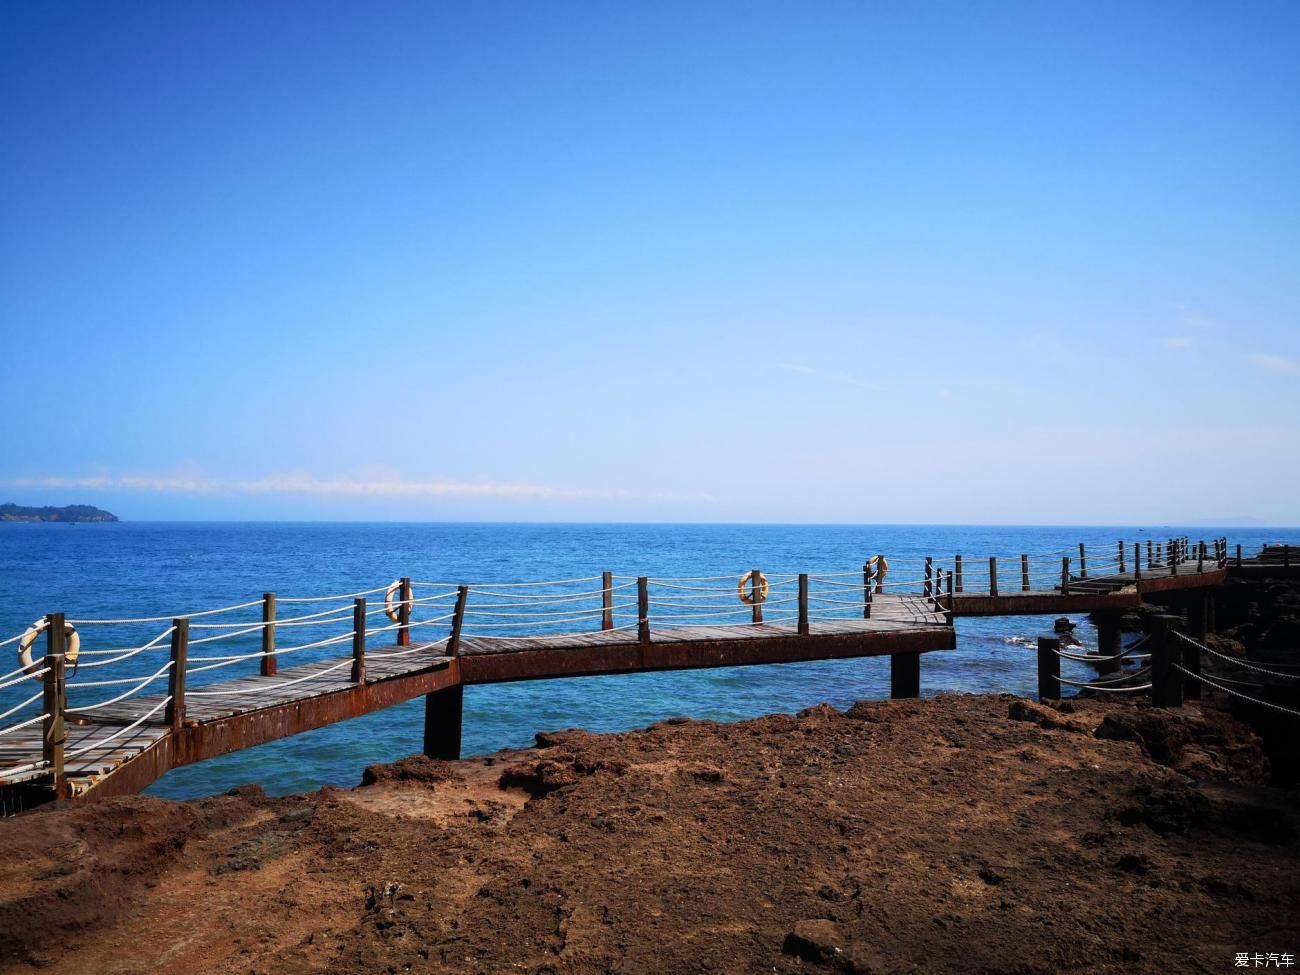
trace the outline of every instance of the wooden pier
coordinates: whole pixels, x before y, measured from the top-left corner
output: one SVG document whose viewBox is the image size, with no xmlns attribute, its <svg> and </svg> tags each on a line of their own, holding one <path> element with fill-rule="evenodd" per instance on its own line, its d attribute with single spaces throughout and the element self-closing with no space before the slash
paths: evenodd
<svg viewBox="0 0 1300 975">
<path fill-rule="evenodd" d="M 1094 612 L 1103 620 L 1139 605 L 1145 592 L 1212 591 L 1230 571 L 1226 541 L 1214 542 L 1213 559 L 1171 540 L 1169 553 L 1098 559 L 1071 568 L 1067 556 L 1056 587 L 1035 586 L 1028 555 L 1017 560 L 1019 589 L 1005 592 L 996 559 L 980 562 L 984 575 L 958 556 L 949 563 L 870 560 L 860 572 L 765 577 L 757 570 L 736 576 L 683 579 L 629 578 L 606 573 L 586 579 L 472 586 L 400 580 L 393 585 L 342 596 L 263 599 L 185 616 L 126 620 L 67 620 L 57 613 L 46 616 L 41 648 L 30 666 L 4 676 L 0 688 L 30 696 L 5 712 L 7 722 L 25 709 L 31 715 L 0 731 L 0 793 L 8 793 L 10 809 L 50 797 L 93 798 L 137 792 L 169 770 L 425 697 L 425 750 L 436 757 L 459 758 L 463 688 L 475 684 L 889 655 L 893 697 L 919 695 L 921 654 L 955 648 L 954 616 Z M 152 639 L 127 649 L 101 649 L 92 636 L 102 629 L 151 627 L 166 626 Z M 85 644 L 74 668 L 66 641 L 74 631 Z M 294 626 L 312 638 L 290 647 L 281 642 Z M 312 611 L 284 616 L 287 606 L 301 606 Z M 1103 643 L 1112 638 L 1103 622 Z"/>
</svg>

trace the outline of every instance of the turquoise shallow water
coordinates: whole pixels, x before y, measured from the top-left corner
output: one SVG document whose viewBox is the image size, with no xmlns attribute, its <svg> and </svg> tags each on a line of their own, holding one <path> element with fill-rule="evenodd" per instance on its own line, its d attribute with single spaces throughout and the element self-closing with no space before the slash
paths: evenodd
<svg viewBox="0 0 1300 975">
<path fill-rule="evenodd" d="M 1150 527 L 609 525 L 470 524 L 127 523 L 123 524 L 0 524 L 0 638 L 16 634 L 43 613 L 63 611 L 72 619 L 169 615 L 255 599 L 264 591 L 298 595 L 344 593 L 381 585 L 401 575 L 476 583 L 587 577 L 607 568 L 624 575 L 687 576 L 738 574 L 753 565 L 772 573 L 851 572 L 877 551 L 899 560 L 964 553 L 968 558 L 1065 550 L 1084 540 L 1101 552 L 1113 549 L 1116 539 L 1226 536 L 1250 549 L 1268 541 L 1300 542 L 1300 532 L 1292 530 Z M 539 730 L 576 726 L 601 731 L 631 729 L 675 714 L 729 721 L 829 702 L 837 706 L 889 694 L 887 658 L 531 682 L 466 689 L 464 747 L 466 755 L 528 745 Z M 171 772 L 149 790 L 172 798 L 206 795 L 254 780 L 275 794 L 357 782 L 366 763 L 394 761 L 421 748 L 422 702 L 412 701 L 383 712 Z M 923 695 L 947 691 L 1035 693 L 1033 638 L 1051 628 L 1051 618 L 959 619 L 957 652 L 929 654 L 922 661 Z M 134 645 L 158 632 L 143 626 L 114 634 L 115 645 Z M 1080 616 L 1078 637 L 1093 646 L 1095 633 Z M 0 691 L 0 710 L 17 699 L 15 688 Z M 83 626 L 85 647 L 105 637 Z M 16 665 L 12 646 L 5 648 L 4 672 Z M 341 657 L 346 647 L 321 652 Z"/>
</svg>

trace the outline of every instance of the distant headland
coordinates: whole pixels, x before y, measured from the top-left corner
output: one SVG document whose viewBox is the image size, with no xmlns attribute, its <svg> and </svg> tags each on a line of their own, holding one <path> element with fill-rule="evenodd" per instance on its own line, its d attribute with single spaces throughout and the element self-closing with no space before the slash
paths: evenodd
<svg viewBox="0 0 1300 975">
<path fill-rule="evenodd" d="M 0 522 L 119 522 L 117 515 L 90 505 L 71 505 L 60 507 L 51 506 L 35 507 L 22 506 L 12 503 L 0 504 Z"/>
</svg>

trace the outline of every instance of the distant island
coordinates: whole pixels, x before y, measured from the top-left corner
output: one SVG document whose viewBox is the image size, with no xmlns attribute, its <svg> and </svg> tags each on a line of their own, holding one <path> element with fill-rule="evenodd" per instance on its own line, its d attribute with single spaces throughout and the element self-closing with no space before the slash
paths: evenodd
<svg viewBox="0 0 1300 975">
<path fill-rule="evenodd" d="M 22 506 L 12 503 L 0 504 L 0 522 L 115 522 L 119 521 L 116 515 L 93 506 L 85 505 L 72 505 L 60 507 L 51 506 L 35 507 Z"/>
</svg>

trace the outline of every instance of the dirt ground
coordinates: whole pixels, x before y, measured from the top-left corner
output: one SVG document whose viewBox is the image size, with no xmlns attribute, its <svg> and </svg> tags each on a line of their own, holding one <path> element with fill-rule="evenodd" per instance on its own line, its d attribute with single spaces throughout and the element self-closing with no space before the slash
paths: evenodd
<svg viewBox="0 0 1300 975">
<path fill-rule="evenodd" d="M 1216 713 L 1088 702 L 1060 711 L 1005 696 L 946 696 L 932 700 L 867 703 L 729 725 L 675 720 L 620 735 L 540 734 L 537 749 L 456 764 L 416 758 L 367 770 L 363 786 L 271 800 L 253 788 L 186 804 L 141 797 L 42 810 L 0 823 L 0 971 L 77 973 L 732 972 L 1230 972 L 1237 952 L 1300 954 L 1300 826 L 1295 793 L 1269 789 L 1259 746 L 1248 731 Z"/>
</svg>

